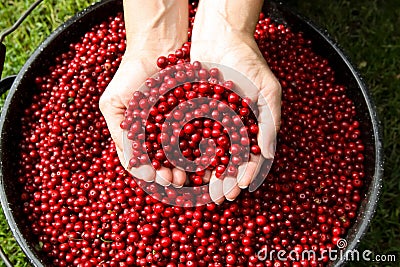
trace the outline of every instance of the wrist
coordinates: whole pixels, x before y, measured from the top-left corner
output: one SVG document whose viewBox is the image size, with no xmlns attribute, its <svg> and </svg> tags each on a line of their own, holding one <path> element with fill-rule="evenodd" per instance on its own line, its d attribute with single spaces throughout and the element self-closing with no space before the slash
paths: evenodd
<svg viewBox="0 0 400 267">
<path fill-rule="evenodd" d="M 186 39 L 181 39 L 155 38 L 152 36 L 144 36 L 135 35 L 135 37 L 130 39 L 129 41 L 127 40 L 126 48 L 124 56 L 128 57 L 147 56 L 152 58 L 156 58 L 160 56 L 165 56 L 173 52 L 177 49 L 181 47 L 186 41 Z"/>
<path fill-rule="evenodd" d="M 221 40 L 226 40 L 233 39 L 238 37 L 245 40 L 252 40 L 254 35 L 255 28 L 258 21 L 263 1 L 261 0 L 201 0 L 196 15 L 196 16 L 192 34 L 192 41 Z"/>
<path fill-rule="evenodd" d="M 233 32 L 228 33 L 224 33 L 212 39 L 210 38 L 207 39 L 207 36 L 193 35 L 192 39 L 191 50 L 191 60 L 196 60 L 206 62 L 211 62 L 215 63 L 232 65 L 232 58 L 241 58 L 245 50 L 248 57 L 249 55 L 253 56 L 262 57 L 256 42 L 253 34 L 246 35 Z"/>
<path fill-rule="evenodd" d="M 126 33 L 127 51 L 142 51 L 151 50 L 155 53 L 163 54 L 171 52 L 179 47 L 187 41 L 188 23 L 188 4 L 187 0 L 135 0 L 124 0 L 124 16 Z"/>
</svg>

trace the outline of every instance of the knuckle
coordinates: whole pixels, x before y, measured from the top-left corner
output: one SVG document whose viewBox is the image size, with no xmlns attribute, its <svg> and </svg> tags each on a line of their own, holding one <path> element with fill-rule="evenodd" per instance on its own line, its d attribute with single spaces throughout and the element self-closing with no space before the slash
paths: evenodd
<svg viewBox="0 0 400 267">
<path fill-rule="evenodd" d="M 99 100 L 99 107 L 100 111 L 104 113 L 105 110 L 115 104 L 117 100 L 117 96 L 114 96 L 106 92 L 102 94 Z"/>
<path fill-rule="evenodd" d="M 99 107 L 101 111 L 103 111 L 107 105 L 109 101 L 108 97 L 104 94 L 100 97 L 99 102 Z"/>
<path fill-rule="evenodd" d="M 278 79 L 276 78 L 274 78 L 271 84 L 272 88 L 273 91 L 278 94 L 281 95 L 282 91 L 282 87 Z"/>
</svg>

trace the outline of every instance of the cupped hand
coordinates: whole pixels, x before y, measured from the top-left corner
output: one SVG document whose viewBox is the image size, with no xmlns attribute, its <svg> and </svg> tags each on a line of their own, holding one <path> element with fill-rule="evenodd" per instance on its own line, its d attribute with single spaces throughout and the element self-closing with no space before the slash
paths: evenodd
<svg viewBox="0 0 400 267">
<path fill-rule="evenodd" d="M 218 179 L 213 171 L 211 175 L 209 187 L 210 196 L 213 201 L 219 204 L 223 202 L 225 198 L 228 200 L 234 200 L 239 194 L 242 189 L 246 188 L 253 182 L 258 185 L 263 181 L 254 181 L 255 178 L 262 179 L 266 177 L 256 177 L 265 159 L 273 159 L 275 150 L 276 136 L 280 123 L 281 93 L 281 87 L 278 80 L 271 71 L 261 53 L 256 43 L 252 34 L 240 35 L 233 32 L 225 34 L 222 38 L 202 35 L 202 31 L 197 32 L 194 29 L 192 38 L 191 57 L 192 61 L 196 60 L 202 62 L 216 63 L 233 69 L 239 72 L 255 85 L 247 88 L 238 88 L 241 95 L 249 98 L 257 105 L 259 113 L 258 120 L 259 127 L 258 142 L 261 149 L 261 155 L 255 155 L 251 154 L 249 162 L 238 167 L 238 177 L 226 177 L 223 179 Z"/>
<path fill-rule="evenodd" d="M 141 87 L 147 78 L 155 74 L 158 70 L 155 63 L 160 53 L 148 51 L 147 52 L 133 53 L 126 52 L 117 71 L 112 80 L 101 97 L 99 105 L 107 123 L 111 136 L 115 143 L 117 151 L 121 163 L 134 177 L 150 182 L 155 181 L 160 184 L 166 186 L 172 184 L 178 187 L 182 186 L 186 179 L 185 173 L 178 169 L 170 169 L 163 167 L 156 172 L 152 165 L 143 165 L 133 168 L 129 168 L 128 163 L 129 159 L 126 159 L 123 152 L 123 131 L 120 125 L 124 118 L 129 101 L 132 97 L 133 93 Z"/>
<path fill-rule="evenodd" d="M 144 82 L 146 78 L 154 74 L 157 70 L 154 63 L 156 56 L 146 53 L 136 55 L 126 52 L 116 73 L 100 99 L 99 105 L 100 109 L 104 116 L 112 138 L 115 142 L 116 148 L 121 164 L 126 168 L 128 167 L 127 160 L 124 156 L 123 149 L 123 131 L 120 126 L 124 118 L 128 103 L 134 93 Z M 150 165 L 141 167 L 134 171 L 137 175 L 137 177 L 149 181 L 154 180 L 155 174 L 153 169 Z"/>
</svg>

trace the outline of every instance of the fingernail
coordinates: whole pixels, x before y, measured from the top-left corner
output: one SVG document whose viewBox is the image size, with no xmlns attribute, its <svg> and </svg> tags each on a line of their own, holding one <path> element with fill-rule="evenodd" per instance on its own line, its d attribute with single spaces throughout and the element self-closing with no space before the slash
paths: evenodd
<svg viewBox="0 0 400 267">
<path fill-rule="evenodd" d="M 249 186 L 247 185 L 239 185 L 238 183 L 238 187 L 241 189 L 245 189 Z"/>
<path fill-rule="evenodd" d="M 223 203 L 226 198 L 223 196 L 221 197 L 220 197 L 216 199 L 212 199 L 212 200 L 215 204 L 220 205 Z"/>
<path fill-rule="evenodd" d="M 177 186 L 179 185 L 172 184 L 173 187 L 177 189 L 179 189 L 183 187 L 183 185 Z"/>
<path fill-rule="evenodd" d="M 161 178 L 162 179 L 157 179 L 156 177 L 156 183 L 162 186 L 166 187 L 172 184 L 170 183 L 172 182 L 167 182 L 167 184 L 165 180 Z"/>
<path fill-rule="evenodd" d="M 236 199 L 225 198 L 229 201 L 234 201 Z"/>
</svg>

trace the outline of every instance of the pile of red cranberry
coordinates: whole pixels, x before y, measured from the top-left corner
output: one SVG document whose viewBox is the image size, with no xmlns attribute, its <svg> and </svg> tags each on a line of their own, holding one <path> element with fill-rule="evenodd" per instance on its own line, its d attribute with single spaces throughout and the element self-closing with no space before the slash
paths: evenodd
<svg viewBox="0 0 400 267">
<path fill-rule="evenodd" d="M 325 266 L 329 260 L 326 250 L 337 249 L 336 242 L 345 235 L 354 220 L 363 197 L 364 161 L 362 142 L 354 104 L 346 95 L 346 88 L 336 83 L 333 71 L 327 61 L 313 52 L 311 42 L 283 25 L 276 25 L 268 18 L 261 17 L 255 33 L 256 40 L 271 69 L 279 79 L 283 89 L 282 118 L 274 164 L 264 183 L 253 193 L 244 190 L 234 202 L 226 202 L 220 206 L 210 204 L 194 207 L 184 207 L 185 197 L 177 198 L 178 206 L 169 206 L 146 194 L 136 180 L 121 167 L 104 119 L 98 108 L 99 98 L 115 73 L 125 49 L 125 35 L 122 13 L 95 26 L 66 52 L 55 58 L 55 63 L 44 77 L 36 77 L 37 91 L 21 119 L 22 135 L 18 150 L 20 154 L 18 179 L 22 186 L 21 198 L 29 227 L 36 239 L 40 251 L 53 266 L 296 266 Z M 288 258 L 291 251 L 314 250 L 317 256 L 306 259 L 278 259 L 276 254 L 269 254 L 273 250 L 286 252 Z M 183 49 L 166 58 L 172 64 L 180 55 Z M 159 190 L 155 184 L 146 184 L 149 191 Z M 271 257 L 257 257 L 259 251 L 266 251 Z M 169 188 L 164 191 L 172 198 L 174 191 Z M 191 21 L 195 12 L 191 4 Z"/>
<path fill-rule="evenodd" d="M 171 54 L 169 60 L 163 56 L 158 59 L 158 65 L 164 68 L 154 77 L 147 79 L 145 88 L 135 92 L 125 113 L 125 118 L 120 127 L 127 131 L 127 139 L 131 140 L 132 154 L 127 168 L 137 167 L 143 164 L 151 164 L 157 170 L 163 166 L 167 168 L 173 168 L 177 166 L 188 172 L 191 184 L 195 186 L 203 184 L 202 178 L 207 170 L 216 170 L 216 177 L 221 178 L 225 176 L 236 176 L 238 172 L 237 167 L 249 159 L 249 153 L 257 155 L 261 153 L 260 148 L 257 143 L 258 125 L 253 110 L 256 110 L 253 102 L 248 98 L 243 99 L 233 91 L 235 84 L 231 81 L 222 81 L 218 68 L 204 68 L 200 62 L 189 63 L 189 42 L 184 46 L 186 53 L 179 49 L 176 53 L 174 59 Z M 172 66 L 172 62 L 177 62 L 176 54 L 180 55 L 179 60 L 183 62 Z"/>
</svg>

